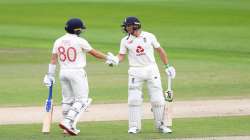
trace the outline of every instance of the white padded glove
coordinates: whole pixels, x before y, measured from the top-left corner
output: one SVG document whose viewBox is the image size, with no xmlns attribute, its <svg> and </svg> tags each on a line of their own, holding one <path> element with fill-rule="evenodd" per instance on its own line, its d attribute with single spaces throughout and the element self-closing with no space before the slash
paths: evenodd
<svg viewBox="0 0 250 140">
<path fill-rule="evenodd" d="M 55 77 L 51 75 L 46 74 L 43 81 L 45 86 L 49 87 L 53 84 L 55 84 Z"/>
<path fill-rule="evenodd" d="M 117 66 L 119 63 L 119 58 L 115 56 L 110 52 L 108 52 L 107 55 L 106 59 L 106 63 L 110 66 Z"/>
<path fill-rule="evenodd" d="M 172 78 L 173 80 L 175 78 L 176 74 L 175 68 L 172 66 L 167 66 L 167 69 L 166 67 L 165 71 L 167 75 L 168 76 Z"/>
</svg>

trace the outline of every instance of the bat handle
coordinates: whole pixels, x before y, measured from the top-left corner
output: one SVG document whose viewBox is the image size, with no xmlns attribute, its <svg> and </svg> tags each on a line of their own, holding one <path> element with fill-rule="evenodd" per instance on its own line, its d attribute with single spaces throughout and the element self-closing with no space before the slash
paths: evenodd
<svg viewBox="0 0 250 140">
<path fill-rule="evenodd" d="M 48 100 L 51 100 L 52 99 L 52 95 L 53 85 L 53 81 L 51 81 L 51 86 L 49 88 L 49 93 Z"/>
<path fill-rule="evenodd" d="M 169 75 L 168 79 L 167 84 L 168 82 L 168 86 L 167 89 L 168 91 L 172 91 L 172 79 Z"/>
</svg>

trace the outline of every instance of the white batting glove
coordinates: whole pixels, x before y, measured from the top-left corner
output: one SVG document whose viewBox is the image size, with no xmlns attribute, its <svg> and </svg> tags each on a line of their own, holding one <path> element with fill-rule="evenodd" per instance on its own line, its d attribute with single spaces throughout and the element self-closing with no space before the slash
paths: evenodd
<svg viewBox="0 0 250 140">
<path fill-rule="evenodd" d="M 176 74 L 175 68 L 173 66 L 169 66 L 169 64 L 167 64 L 166 67 L 165 71 L 168 77 L 171 77 L 173 80 L 175 78 Z"/>
<path fill-rule="evenodd" d="M 115 56 L 110 52 L 108 52 L 107 55 L 106 59 L 106 63 L 110 66 L 117 66 L 119 63 L 119 58 Z"/>
<path fill-rule="evenodd" d="M 45 86 L 49 87 L 53 84 L 51 83 L 55 84 L 55 77 L 51 75 L 46 74 L 43 81 Z"/>
</svg>

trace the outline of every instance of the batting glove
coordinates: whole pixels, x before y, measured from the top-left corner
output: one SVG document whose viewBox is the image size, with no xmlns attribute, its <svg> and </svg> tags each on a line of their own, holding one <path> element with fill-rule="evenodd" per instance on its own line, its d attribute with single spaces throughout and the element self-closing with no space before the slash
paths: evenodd
<svg viewBox="0 0 250 140">
<path fill-rule="evenodd" d="M 118 57 L 114 56 L 111 52 L 108 52 L 107 55 L 106 59 L 106 63 L 110 66 L 115 66 L 113 65 L 117 66 L 119 64 L 119 60 Z"/>
<path fill-rule="evenodd" d="M 169 65 L 168 63 L 166 66 L 166 67 L 165 71 L 168 77 L 171 77 L 173 80 L 175 78 L 176 74 L 175 68 L 174 67 Z"/>
<path fill-rule="evenodd" d="M 46 74 L 43 81 L 45 86 L 49 87 L 53 84 L 55 84 L 55 77 L 51 75 L 47 74 Z"/>
</svg>

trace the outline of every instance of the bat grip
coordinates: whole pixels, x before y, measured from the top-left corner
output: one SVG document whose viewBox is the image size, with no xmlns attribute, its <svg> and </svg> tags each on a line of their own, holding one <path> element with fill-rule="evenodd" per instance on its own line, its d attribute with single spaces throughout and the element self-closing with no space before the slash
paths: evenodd
<svg viewBox="0 0 250 140">
<path fill-rule="evenodd" d="M 46 105 L 46 112 L 49 112 L 51 109 L 51 100 L 47 100 Z"/>
<path fill-rule="evenodd" d="M 172 91 L 172 79 L 169 75 L 168 79 L 167 84 L 168 82 L 168 86 L 167 89 L 168 91 Z"/>
<path fill-rule="evenodd" d="M 51 100 L 52 98 L 52 92 L 53 86 L 53 82 L 51 80 L 51 86 L 49 88 L 49 93 L 48 100 Z"/>
</svg>

